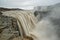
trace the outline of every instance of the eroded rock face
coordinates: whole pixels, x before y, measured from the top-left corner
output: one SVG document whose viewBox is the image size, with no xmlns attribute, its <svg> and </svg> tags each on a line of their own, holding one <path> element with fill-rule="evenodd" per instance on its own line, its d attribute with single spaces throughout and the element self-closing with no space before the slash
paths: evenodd
<svg viewBox="0 0 60 40">
<path fill-rule="evenodd" d="M 38 36 L 36 36 L 40 39 L 38 40 L 60 40 L 60 5 L 59 7 L 60 4 L 56 4 L 58 5 L 54 5 L 47 8 L 50 9 L 49 11 L 44 13 L 44 11 L 40 12 L 42 11 L 38 11 L 36 12 L 37 16 L 35 17 L 39 16 L 37 19 L 39 20 L 36 26 L 37 26 L 35 30 L 38 34 Z"/>
<path fill-rule="evenodd" d="M 18 24 L 17 26 L 17 20 L 15 18 L 2 15 L 1 11 L 0 14 L 0 40 L 12 40 L 14 38 L 19 36 L 18 27 L 17 29 Z"/>
</svg>

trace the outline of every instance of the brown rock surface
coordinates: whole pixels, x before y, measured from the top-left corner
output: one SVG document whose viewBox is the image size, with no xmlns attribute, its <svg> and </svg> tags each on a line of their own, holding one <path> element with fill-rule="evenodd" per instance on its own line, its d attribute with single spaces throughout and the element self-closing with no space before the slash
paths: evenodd
<svg viewBox="0 0 60 40">
<path fill-rule="evenodd" d="M 19 33 L 17 29 L 18 24 L 17 26 L 17 20 L 15 18 L 11 17 L 5 16 L 0 13 L 1 14 L 0 17 L 0 40 L 11 40 L 9 39 L 13 40 L 12 39 L 19 36 Z"/>
</svg>

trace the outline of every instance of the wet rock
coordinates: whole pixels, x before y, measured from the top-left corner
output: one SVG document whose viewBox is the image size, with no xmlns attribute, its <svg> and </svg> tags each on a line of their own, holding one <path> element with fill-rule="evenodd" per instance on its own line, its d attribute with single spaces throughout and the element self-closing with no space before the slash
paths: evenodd
<svg viewBox="0 0 60 40">
<path fill-rule="evenodd" d="M 9 39 L 13 40 L 12 39 L 19 36 L 19 33 L 17 29 L 18 25 L 17 24 L 17 20 L 15 18 L 2 15 L 1 11 L 0 14 L 1 14 L 0 17 L 0 40 L 11 40 Z"/>
</svg>

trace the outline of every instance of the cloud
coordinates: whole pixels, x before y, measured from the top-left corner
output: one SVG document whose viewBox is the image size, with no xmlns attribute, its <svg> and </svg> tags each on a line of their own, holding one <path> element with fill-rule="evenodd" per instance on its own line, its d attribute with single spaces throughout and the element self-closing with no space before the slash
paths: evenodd
<svg viewBox="0 0 60 40">
<path fill-rule="evenodd" d="M 54 4 L 60 2 L 60 0 L 0 0 L 0 6 L 5 7 L 12 7 L 21 8 L 28 9 L 32 9 L 32 7 L 37 6 L 45 6 Z"/>
<path fill-rule="evenodd" d="M 60 3 L 60 0 L 36 0 L 38 1 L 34 1 L 36 6 L 39 6 L 37 5 L 41 6 L 45 6 L 52 5 L 58 3 Z"/>
<path fill-rule="evenodd" d="M 1 0 L 0 1 L 0 6 L 5 7 L 12 7 L 23 8 L 27 9 L 32 9 L 33 4 L 33 0 L 3 0 L 5 1 Z M 32 8 L 30 8 L 30 7 L 31 7 Z"/>
</svg>

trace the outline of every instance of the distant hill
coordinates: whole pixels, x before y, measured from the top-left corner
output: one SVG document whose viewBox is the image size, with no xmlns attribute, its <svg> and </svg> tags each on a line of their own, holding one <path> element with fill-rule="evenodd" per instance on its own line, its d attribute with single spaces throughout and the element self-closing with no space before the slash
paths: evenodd
<svg viewBox="0 0 60 40">
<path fill-rule="evenodd" d="M 11 11 L 18 10 L 22 10 L 24 9 L 14 8 L 8 8 L 0 7 L 0 11 Z"/>
</svg>

